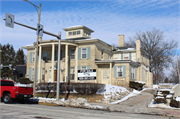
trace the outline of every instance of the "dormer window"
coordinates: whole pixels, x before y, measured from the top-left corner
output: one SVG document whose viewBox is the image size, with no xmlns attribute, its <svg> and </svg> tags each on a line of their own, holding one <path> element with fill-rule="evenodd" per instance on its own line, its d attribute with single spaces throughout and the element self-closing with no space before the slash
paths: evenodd
<svg viewBox="0 0 180 119">
<path fill-rule="evenodd" d="M 77 34 L 80 34 L 80 31 L 77 31 Z"/>
<path fill-rule="evenodd" d="M 66 39 L 70 39 L 74 40 L 81 39 L 91 38 L 91 33 L 94 32 L 94 31 L 85 26 L 81 26 L 83 25 L 79 26 L 74 26 L 67 28 L 62 29 L 66 31 Z"/>
<path fill-rule="evenodd" d="M 68 35 L 71 36 L 72 34 L 72 32 L 68 32 Z"/>
<path fill-rule="evenodd" d="M 75 32 L 74 30 L 73 35 L 76 35 L 76 31 Z"/>
</svg>

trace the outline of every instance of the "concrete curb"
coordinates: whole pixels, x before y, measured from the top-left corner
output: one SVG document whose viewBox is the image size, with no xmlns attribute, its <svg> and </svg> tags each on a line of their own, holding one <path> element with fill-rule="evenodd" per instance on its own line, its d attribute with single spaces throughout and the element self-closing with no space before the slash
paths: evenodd
<svg viewBox="0 0 180 119">
<path fill-rule="evenodd" d="M 70 107 L 77 108 L 88 109 L 99 110 L 113 112 L 123 112 L 128 113 L 139 114 L 154 115 L 162 116 L 175 117 L 180 118 L 180 115 L 174 114 L 172 113 L 171 115 L 170 112 L 168 113 L 161 111 L 163 112 L 144 112 L 146 113 L 140 112 L 141 113 L 133 112 L 128 112 L 114 109 L 110 109 L 110 106 L 104 106 L 96 105 L 92 105 L 87 103 L 86 100 L 82 100 L 78 102 L 77 100 L 60 101 L 54 100 L 46 100 L 41 99 L 37 100 L 33 101 L 35 100 L 31 101 L 34 102 L 37 104 L 43 105 L 56 106 Z"/>
</svg>

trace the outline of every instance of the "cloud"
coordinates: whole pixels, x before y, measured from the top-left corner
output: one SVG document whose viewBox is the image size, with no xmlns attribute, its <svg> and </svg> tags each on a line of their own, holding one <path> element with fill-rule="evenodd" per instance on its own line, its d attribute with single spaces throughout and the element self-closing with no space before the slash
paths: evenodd
<svg viewBox="0 0 180 119">
<path fill-rule="evenodd" d="M 86 2 L 82 2 L 78 7 L 72 8 L 68 10 L 59 9 L 55 8 L 55 10 L 51 11 L 50 10 L 42 11 L 41 18 L 41 22 L 44 26 L 44 30 L 56 34 L 60 31 L 62 32 L 62 39 L 65 39 L 65 33 L 62 29 L 70 26 L 79 25 L 84 25 L 90 28 L 95 31 L 92 35 L 93 38 L 98 38 L 109 44 L 118 43 L 118 35 L 123 34 L 125 35 L 125 40 L 127 41 L 129 37 L 133 36 L 137 31 L 141 31 L 152 30 L 152 28 L 156 28 L 165 31 L 166 39 L 174 39 L 178 41 L 180 37 L 179 38 L 179 33 L 180 23 L 178 22 L 180 18 L 176 16 L 172 12 L 169 16 L 153 15 L 144 13 L 140 14 L 136 13 L 133 14 L 128 11 L 135 11 L 139 9 L 154 9 L 154 10 L 162 8 L 169 8 L 175 5 L 179 4 L 179 1 L 172 1 L 174 2 L 160 0 L 162 1 L 150 0 L 152 1 L 137 0 L 133 2 L 125 0 L 125 1 L 122 0 L 118 1 L 98 1 L 99 4 L 89 1 L 93 4 L 89 4 Z M 28 44 L 33 44 L 36 40 L 36 32 L 26 28 L 16 25 L 14 29 L 9 28 L 4 25 L 6 23 L 2 19 L 5 14 L 1 14 L 0 17 L 1 18 L 0 23 L 1 26 L 0 33 L 2 33 L 1 37 L 1 43 L 5 44 L 10 43 L 17 49 Z M 14 12 L 15 17 L 15 21 L 31 26 L 36 27 L 37 23 L 37 19 L 38 19 L 36 10 L 33 12 Z M 43 35 L 43 40 L 53 39 L 57 39 L 47 35 Z"/>
</svg>

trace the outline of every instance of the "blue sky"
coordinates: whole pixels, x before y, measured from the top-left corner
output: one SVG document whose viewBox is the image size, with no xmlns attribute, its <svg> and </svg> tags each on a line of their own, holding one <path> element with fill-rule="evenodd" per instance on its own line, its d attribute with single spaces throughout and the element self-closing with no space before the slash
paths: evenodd
<svg viewBox="0 0 180 119">
<path fill-rule="evenodd" d="M 65 39 L 65 33 L 62 28 L 64 28 L 76 25 L 84 25 L 95 31 L 92 34 L 92 38 L 98 38 L 103 41 L 110 44 L 118 44 L 118 35 L 125 34 L 125 41 L 128 41 L 128 38 L 134 36 L 136 32 L 141 31 L 151 30 L 154 28 L 163 30 L 167 40 L 175 39 L 176 41 L 180 41 L 180 0 L 111 0 L 106 0 L 102 1 L 98 0 L 82 0 L 78 1 L 74 0 L 65 0 L 67 1 L 59 0 L 50 1 L 44 0 L 39 1 L 29 0 L 33 3 L 38 6 L 40 2 L 42 5 L 41 18 L 41 22 L 44 26 L 44 30 L 48 31 L 57 35 L 60 30 L 62 33 L 62 39 Z M 37 39 L 36 32 L 26 28 L 16 25 L 13 29 L 5 26 L 5 21 L 1 19 L 5 18 L 6 12 L 15 15 L 15 21 L 31 26 L 36 27 L 38 18 L 37 12 L 33 6 L 27 2 L 19 0 L 14 1 L 6 0 L 0 0 L 0 40 L 1 44 L 5 44 L 9 43 L 13 45 L 16 50 L 21 47 L 27 45 L 33 44 Z M 54 37 L 46 35 L 43 35 L 43 40 L 54 39 Z M 178 45 L 178 49 L 180 52 L 180 45 Z"/>
</svg>

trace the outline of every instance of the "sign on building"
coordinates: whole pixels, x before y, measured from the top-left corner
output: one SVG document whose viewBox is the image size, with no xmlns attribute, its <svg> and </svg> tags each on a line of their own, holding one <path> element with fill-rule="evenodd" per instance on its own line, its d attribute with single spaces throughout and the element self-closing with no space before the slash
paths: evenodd
<svg viewBox="0 0 180 119">
<path fill-rule="evenodd" d="M 6 20 L 5 25 L 8 27 L 14 28 L 14 15 L 12 14 L 6 13 Z"/>
<path fill-rule="evenodd" d="M 96 78 L 96 69 L 86 69 L 82 70 L 78 70 L 78 80 L 95 80 Z"/>
</svg>

